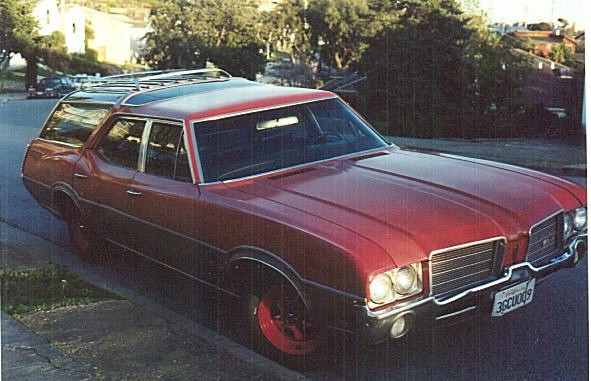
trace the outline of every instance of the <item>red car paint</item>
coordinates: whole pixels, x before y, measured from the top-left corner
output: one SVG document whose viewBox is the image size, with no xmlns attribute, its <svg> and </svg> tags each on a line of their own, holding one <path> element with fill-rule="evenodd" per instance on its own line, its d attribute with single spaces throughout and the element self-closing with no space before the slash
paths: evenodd
<svg viewBox="0 0 591 381">
<path fill-rule="evenodd" d="M 330 92 L 259 85 L 240 79 L 203 82 L 207 90 L 196 85 L 164 85 L 162 89 L 132 90 L 116 99 L 108 112 L 81 146 L 47 138 L 54 112 L 39 137 L 30 143 L 23 165 L 23 181 L 41 205 L 66 218 L 65 206 L 80 208 L 81 218 L 103 238 L 212 286 L 238 295 L 243 287 L 241 273 L 254 264 L 291 285 L 315 321 L 302 324 L 298 337 L 289 337 L 290 348 L 280 348 L 280 339 L 272 339 L 286 327 L 295 327 L 294 323 L 281 320 L 276 327 L 266 327 L 277 319 L 260 319 L 262 331 L 277 349 L 291 355 L 304 355 L 316 349 L 320 338 L 300 338 L 309 326 L 314 333 L 326 323 L 343 330 L 358 331 L 372 343 L 386 339 L 396 319 L 413 319 L 420 325 L 439 316 L 450 316 L 476 298 L 488 298 L 498 290 L 575 265 L 586 252 L 586 226 L 574 230 L 563 239 L 563 221 L 574 217 L 576 209 L 586 208 L 586 191 L 582 187 L 557 177 L 504 164 L 440 154 L 407 150 L 386 143 L 351 111 L 348 122 L 360 124 L 360 133 L 346 139 L 369 139 L 373 144 L 324 158 L 322 148 L 332 149 L 342 142 L 315 143 L 320 159 L 210 181 L 204 174 L 205 162 L 210 159 L 202 136 L 207 128 L 216 133 L 208 123 L 245 115 L 255 118 L 266 112 L 307 109 L 321 101 L 344 110 L 348 107 Z M 489 273 L 479 280 L 463 284 L 460 279 L 445 280 L 460 283 L 449 292 L 433 293 L 432 265 L 438 253 L 456 252 L 447 261 L 461 256 L 467 267 L 476 266 L 464 252 L 483 243 L 494 242 Z M 181 146 L 186 152 L 188 181 L 147 172 L 147 150 L 167 147 L 145 141 L 154 124 L 160 123 L 183 132 Z M 138 167 L 127 168 L 108 162 L 99 148 L 116 121 L 139 121 L 145 123 L 144 134 L 126 142 L 140 145 Z M 401 294 L 384 303 L 371 301 L 369 284 L 378 274 L 420 264 L 418 292 L 408 296 Z M 554 230 L 540 240 L 543 251 L 557 245 L 549 255 L 538 262 L 530 235 L 536 234 L 541 222 Z M 96 95 L 90 88 L 65 97 L 60 103 L 77 107 L 77 93 L 87 103 Z M 267 313 L 277 297 L 278 288 L 258 294 Z M 309 117 L 294 113 L 292 117 L 273 119 L 278 127 Z M 281 142 L 282 149 L 290 149 L 291 142 Z M 267 127 L 257 129 L 252 134 L 264 134 Z M 323 115 L 314 115 L 319 128 Z M 180 151 L 176 147 L 176 165 L 180 162 Z"/>
</svg>

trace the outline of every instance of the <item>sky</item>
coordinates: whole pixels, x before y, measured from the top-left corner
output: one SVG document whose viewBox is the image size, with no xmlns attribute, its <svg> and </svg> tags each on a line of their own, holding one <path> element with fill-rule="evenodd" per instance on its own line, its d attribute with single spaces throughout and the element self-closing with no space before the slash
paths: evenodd
<svg viewBox="0 0 591 381">
<path fill-rule="evenodd" d="M 571 25 L 575 23 L 578 29 L 585 29 L 586 26 L 590 26 L 590 18 L 588 15 L 591 6 L 586 5 L 590 0 L 480 0 L 481 9 L 489 16 L 489 21 L 494 22 L 504 22 L 512 24 L 516 22 L 526 21 L 526 23 L 549 22 L 557 22 L 557 18 L 565 18 Z"/>
</svg>

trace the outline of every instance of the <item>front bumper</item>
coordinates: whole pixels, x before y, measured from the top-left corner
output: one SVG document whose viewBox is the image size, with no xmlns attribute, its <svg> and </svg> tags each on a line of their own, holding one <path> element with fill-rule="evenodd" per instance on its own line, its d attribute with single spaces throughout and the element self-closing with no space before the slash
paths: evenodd
<svg viewBox="0 0 591 381">
<path fill-rule="evenodd" d="M 431 327 L 434 321 L 442 322 L 461 317 L 467 313 L 476 310 L 481 306 L 491 307 L 495 292 L 535 278 L 537 283 L 558 270 L 576 266 L 587 253 L 587 230 L 574 237 L 563 254 L 551 260 L 548 264 L 537 267 L 528 262 L 517 263 L 506 268 L 502 277 L 495 280 L 466 290 L 458 294 L 443 300 L 430 296 L 377 311 L 371 311 L 365 306 L 359 306 L 357 312 L 361 327 L 361 335 L 367 343 L 377 343 L 392 338 L 400 337 L 413 328 Z"/>
</svg>

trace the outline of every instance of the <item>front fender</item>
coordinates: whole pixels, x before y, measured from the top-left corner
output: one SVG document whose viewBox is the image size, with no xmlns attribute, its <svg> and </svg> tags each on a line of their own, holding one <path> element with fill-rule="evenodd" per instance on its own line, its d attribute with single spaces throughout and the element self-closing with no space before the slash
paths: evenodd
<svg viewBox="0 0 591 381">
<path fill-rule="evenodd" d="M 264 249 L 250 246 L 239 246 L 229 251 L 228 260 L 223 278 L 225 283 L 229 283 L 234 279 L 243 274 L 243 271 L 252 271 L 251 265 L 254 265 L 256 270 L 265 271 L 271 271 L 282 278 L 289 282 L 303 300 L 306 308 L 310 308 L 309 302 L 306 296 L 303 278 L 298 274 L 296 270 L 280 257 Z M 229 284 L 230 289 L 237 291 L 235 285 Z"/>
</svg>

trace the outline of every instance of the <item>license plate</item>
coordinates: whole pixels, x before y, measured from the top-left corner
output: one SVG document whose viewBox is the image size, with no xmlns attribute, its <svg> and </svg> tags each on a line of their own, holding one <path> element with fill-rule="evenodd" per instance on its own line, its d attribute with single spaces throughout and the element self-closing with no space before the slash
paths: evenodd
<svg viewBox="0 0 591 381">
<path fill-rule="evenodd" d="M 493 308 L 491 316 L 501 316 L 509 312 L 524 306 L 531 302 L 534 295 L 535 279 L 529 280 L 531 281 L 521 283 L 504 290 L 500 291 L 495 294 Z"/>
</svg>

